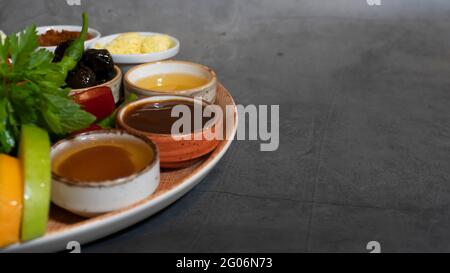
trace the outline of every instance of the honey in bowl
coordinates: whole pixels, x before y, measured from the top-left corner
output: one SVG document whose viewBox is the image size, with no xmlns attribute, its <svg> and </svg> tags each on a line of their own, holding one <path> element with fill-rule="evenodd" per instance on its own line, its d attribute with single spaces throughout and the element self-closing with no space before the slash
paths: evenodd
<svg viewBox="0 0 450 273">
<path fill-rule="evenodd" d="M 206 84 L 208 81 L 207 79 L 197 76 L 189 74 L 179 73 L 168 73 L 166 74 L 161 74 L 153 75 L 139 79 L 136 83 L 136 86 L 143 89 L 164 92 L 175 91 L 179 91 L 193 89 Z"/>
<path fill-rule="evenodd" d="M 105 139 L 91 140 L 73 145 L 65 150 L 52 160 L 52 171 L 59 176 L 74 181 L 81 183 L 86 182 L 97 182 L 108 181 L 126 177 L 141 171 L 150 164 L 154 156 L 153 151 L 145 142 L 132 141 L 128 139 L 116 138 L 118 139 Z"/>
<path fill-rule="evenodd" d="M 139 105 L 133 108 L 125 115 L 124 120 L 125 124 L 135 129 L 140 131 L 158 134 L 171 134 L 172 126 L 181 117 L 172 117 L 171 114 L 173 108 L 178 105 L 184 105 L 188 107 L 190 112 L 190 118 L 191 124 L 189 133 L 199 130 L 201 130 L 210 119 L 214 118 L 214 114 L 210 117 L 204 117 L 202 114 L 201 123 L 201 128 L 196 128 L 194 122 L 195 109 L 194 108 L 194 102 L 181 100 L 169 100 L 165 101 L 161 101 L 144 104 Z M 205 111 L 205 105 L 202 104 L 202 106 L 198 105 L 202 112 Z"/>
</svg>

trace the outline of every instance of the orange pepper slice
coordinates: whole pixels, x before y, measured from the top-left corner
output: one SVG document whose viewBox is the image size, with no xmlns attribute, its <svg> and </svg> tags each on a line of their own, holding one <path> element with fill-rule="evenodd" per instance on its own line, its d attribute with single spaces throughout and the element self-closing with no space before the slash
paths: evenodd
<svg viewBox="0 0 450 273">
<path fill-rule="evenodd" d="M 23 185 L 20 161 L 16 158 L 4 154 L 0 154 L 0 248 L 19 241 L 20 235 L 21 220 L 23 203 Z"/>
</svg>

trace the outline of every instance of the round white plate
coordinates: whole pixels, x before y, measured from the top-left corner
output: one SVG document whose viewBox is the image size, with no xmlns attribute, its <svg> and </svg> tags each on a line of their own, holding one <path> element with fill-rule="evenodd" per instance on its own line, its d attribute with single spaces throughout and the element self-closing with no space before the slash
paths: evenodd
<svg viewBox="0 0 450 273">
<path fill-rule="evenodd" d="M 15 244 L 0 250 L 0 252 L 52 252 L 66 249 L 69 242 L 75 241 L 81 244 L 87 243 L 106 236 L 132 225 L 156 213 L 174 202 L 198 184 L 217 164 L 229 148 L 236 133 L 238 122 L 238 118 L 236 106 L 231 96 L 225 88 L 219 84 L 217 91 L 217 98 L 216 103 L 224 109 L 226 105 L 234 105 L 234 110 L 235 121 L 232 125 L 232 130 L 227 131 L 227 138 L 219 143 L 218 147 L 203 161 L 194 166 L 167 174 L 161 182 L 160 187 L 155 194 L 146 199 L 120 211 L 114 212 L 88 219 L 77 219 L 63 210 L 58 208 L 57 219 L 50 220 L 47 234 L 39 238 L 26 242 Z M 178 179 L 174 182 L 174 177 L 180 177 L 180 172 L 184 172 L 182 179 Z M 69 219 L 69 221 L 60 221 L 65 219 Z M 163 183 L 164 179 L 168 183 Z"/>
</svg>

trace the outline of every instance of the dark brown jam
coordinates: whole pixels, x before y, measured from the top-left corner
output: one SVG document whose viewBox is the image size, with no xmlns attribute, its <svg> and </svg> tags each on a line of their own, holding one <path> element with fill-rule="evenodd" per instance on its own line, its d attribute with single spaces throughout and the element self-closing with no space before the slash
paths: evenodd
<svg viewBox="0 0 450 273">
<path fill-rule="evenodd" d="M 205 105 L 195 105 L 195 106 L 201 117 L 201 127 L 195 127 L 194 120 L 194 102 L 179 100 L 169 100 L 167 101 L 162 101 L 139 105 L 132 109 L 125 115 L 124 122 L 129 126 L 140 131 L 159 134 L 171 134 L 172 127 L 176 121 L 180 119 L 183 115 L 173 117 L 171 116 L 172 110 L 176 105 L 184 105 L 189 108 L 190 116 L 190 128 L 185 128 L 181 127 L 181 132 L 190 133 L 201 130 L 210 119 L 214 117 L 214 113 L 211 117 L 203 117 L 202 113 L 205 111 Z M 201 112 L 198 110 L 201 109 Z M 186 130 L 190 129 L 190 131 Z"/>
</svg>

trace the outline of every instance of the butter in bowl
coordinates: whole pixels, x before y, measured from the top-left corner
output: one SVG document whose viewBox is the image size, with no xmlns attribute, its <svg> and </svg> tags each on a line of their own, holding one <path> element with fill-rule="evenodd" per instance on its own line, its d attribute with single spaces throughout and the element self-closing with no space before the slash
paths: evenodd
<svg viewBox="0 0 450 273">
<path fill-rule="evenodd" d="M 115 34 L 103 37 L 90 45 L 90 48 L 99 49 L 106 49 L 111 53 L 114 61 L 121 68 L 124 73 L 134 66 L 139 64 L 164 60 L 172 58 L 179 52 L 180 46 L 180 42 L 175 37 L 165 34 L 150 32 L 130 32 L 126 33 Z"/>
</svg>

